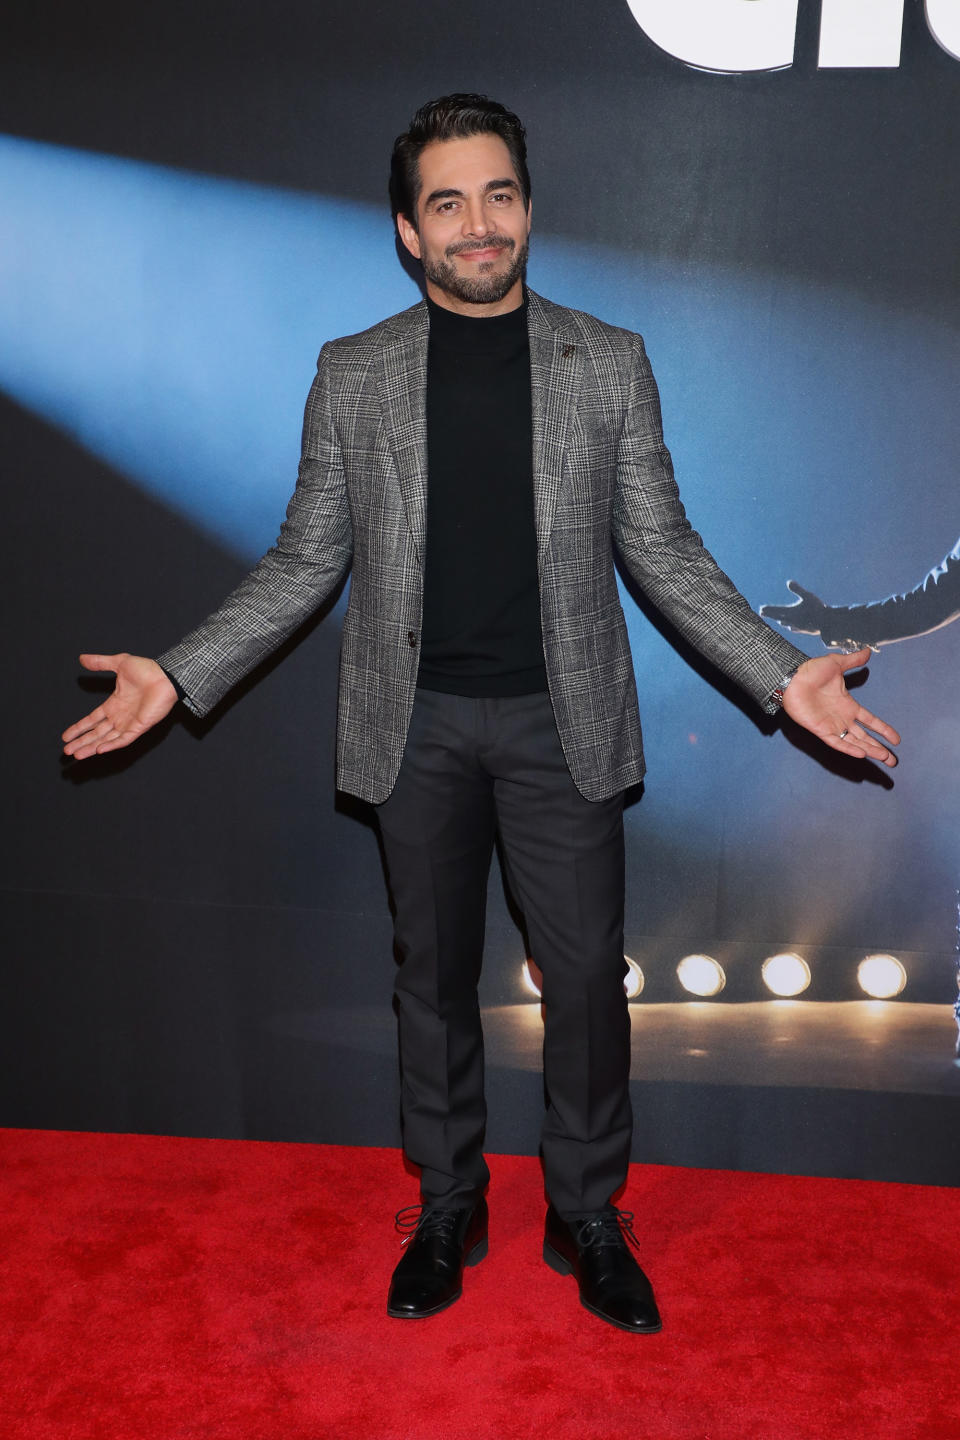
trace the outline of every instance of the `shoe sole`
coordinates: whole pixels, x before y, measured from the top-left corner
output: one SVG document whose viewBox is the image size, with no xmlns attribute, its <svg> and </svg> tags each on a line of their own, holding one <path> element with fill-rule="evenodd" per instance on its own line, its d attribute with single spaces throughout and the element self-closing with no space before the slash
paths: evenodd
<svg viewBox="0 0 960 1440">
<path fill-rule="evenodd" d="M 429 1318 L 444 1311 L 455 1303 L 462 1295 L 462 1287 L 457 1292 L 440 1304 L 428 1310 L 420 1310 L 416 1311 L 395 1309 L 387 1306 L 388 1317 L 413 1320 Z M 488 1255 L 488 1236 L 483 1236 L 464 1258 L 463 1264 L 465 1268 L 476 1266 Z"/>
<path fill-rule="evenodd" d="M 625 1324 L 614 1319 L 599 1309 L 586 1302 L 581 1295 L 580 1302 L 583 1308 L 608 1324 L 631 1334 L 655 1334 L 662 1330 L 662 1321 L 655 1325 L 641 1327 Z M 574 1276 L 573 1265 L 545 1240 L 543 1248 L 543 1261 L 560 1276 Z"/>
</svg>

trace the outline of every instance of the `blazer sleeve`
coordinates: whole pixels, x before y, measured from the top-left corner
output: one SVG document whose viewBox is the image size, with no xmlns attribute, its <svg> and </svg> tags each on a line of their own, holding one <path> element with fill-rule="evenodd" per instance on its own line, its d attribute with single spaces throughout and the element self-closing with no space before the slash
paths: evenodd
<svg viewBox="0 0 960 1440">
<path fill-rule="evenodd" d="M 353 550 L 352 531 L 341 447 L 338 439 L 330 391 L 331 347 L 324 345 L 305 408 L 298 480 L 277 541 L 213 614 L 156 660 L 183 692 L 184 703 L 195 715 L 205 715 L 236 683 L 284 641 L 334 589 L 350 565 Z"/>
<path fill-rule="evenodd" d="M 619 445 L 617 479 L 613 519 L 614 540 L 631 574 L 655 605 L 689 642 L 772 714 L 778 707 L 773 691 L 808 656 L 764 624 L 710 554 L 688 520 L 675 481 L 671 458 L 663 439 L 659 394 L 641 338 L 635 335 L 629 393 Z"/>
</svg>

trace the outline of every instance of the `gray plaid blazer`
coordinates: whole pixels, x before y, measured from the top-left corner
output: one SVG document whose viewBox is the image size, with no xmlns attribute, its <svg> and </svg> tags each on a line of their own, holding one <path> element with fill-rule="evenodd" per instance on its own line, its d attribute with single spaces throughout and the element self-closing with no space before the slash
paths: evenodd
<svg viewBox="0 0 960 1440">
<path fill-rule="evenodd" d="M 642 589 L 687 639 L 769 711 L 779 681 L 806 657 L 757 617 L 705 548 L 683 513 L 662 432 L 657 388 L 640 337 L 529 293 L 535 508 L 543 640 L 551 701 L 571 776 L 586 799 L 600 800 L 641 779 L 644 768 L 635 679 L 613 563 L 613 543 Z M 342 633 L 338 719 L 337 785 L 376 804 L 390 795 L 401 762 L 413 704 L 419 657 L 426 530 L 426 408 L 428 313 L 423 302 L 363 333 L 325 344 L 306 406 L 299 479 L 277 542 L 213 615 L 158 660 L 182 685 L 189 709 L 201 716 L 310 615 L 352 565 L 350 596 Z"/>
</svg>

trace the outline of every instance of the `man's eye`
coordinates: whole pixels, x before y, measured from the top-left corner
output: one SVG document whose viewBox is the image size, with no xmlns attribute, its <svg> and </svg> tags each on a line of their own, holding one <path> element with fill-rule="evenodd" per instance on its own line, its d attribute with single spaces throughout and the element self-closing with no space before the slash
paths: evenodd
<svg viewBox="0 0 960 1440">
<path fill-rule="evenodd" d="M 508 202 L 513 198 L 510 192 L 498 192 L 493 194 L 491 198 L 497 203 Z"/>
</svg>

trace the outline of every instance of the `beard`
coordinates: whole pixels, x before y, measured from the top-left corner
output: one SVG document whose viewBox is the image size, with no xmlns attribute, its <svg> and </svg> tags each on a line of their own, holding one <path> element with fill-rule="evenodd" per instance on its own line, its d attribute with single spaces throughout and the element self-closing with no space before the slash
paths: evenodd
<svg viewBox="0 0 960 1440">
<path fill-rule="evenodd" d="M 464 277 L 455 268 L 450 257 L 471 249 L 489 248 L 490 241 L 484 245 L 464 244 L 448 247 L 442 259 L 424 258 L 423 267 L 426 278 L 446 293 L 464 303 L 477 304 L 496 303 L 503 299 L 517 282 L 523 278 L 528 260 L 529 244 L 526 239 L 518 249 L 515 241 L 509 239 L 498 243 L 501 249 L 512 252 L 511 262 L 504 271 L 494 271 L 495 261 L 483 262 L 477 269 L 478 273 Z"/>
</svg>

